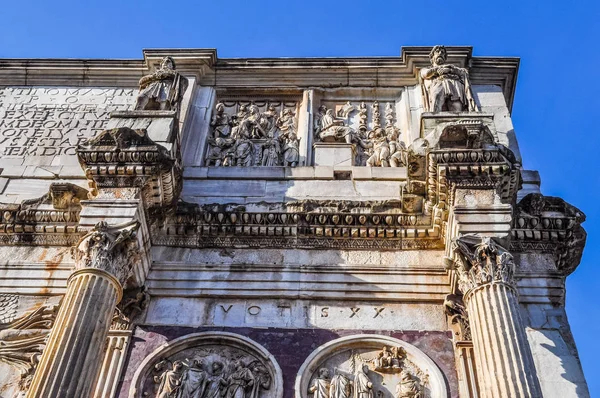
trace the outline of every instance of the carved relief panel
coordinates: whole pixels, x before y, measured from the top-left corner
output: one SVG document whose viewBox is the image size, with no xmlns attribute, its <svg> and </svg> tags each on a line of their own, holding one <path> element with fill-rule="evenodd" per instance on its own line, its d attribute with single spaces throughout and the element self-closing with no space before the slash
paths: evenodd
<svg viewBox="0 0 600 398">
<path fill-rule="evenodd" d="M 447 392 L 443 375 L 431 359 L 415 347 L 405 342 L 390 337 L 373 335 L 356 335 L 342 338 L 321 346 L 307 359 L 301 368 L 296 380 L 296 398 L 414 398 L 447 397 Z"/>
<path fill-rule="evenodd" d="M 283 166 L 294 167 L 298 165 L 300 155 L 299 151 L 300 139 L 298 135 L 298 118 L 300 101 L 292 98 L 284 99 L 246 99 L 242 100 L 222 98 L 218 100 L 213 111 L 210 126 L 205 162 L 206 166 L 228 167 L 271 166 Z"/>
<path fill-rule="evenodd" d="M 359 166 L 384 167 L 398 167 L 406 165 L 406 144 L 402 141 L 397 116 L 397 103 L 393 101 L 363 100 L 349 101 L 337 101 L 323 100 L 315 113 L 313 121 L 314 142 L 337 142 L 355 145 L 356 151 L 354 165 Z"/>
<path fill-rule="evenodd" d="M 197 397 L 208 398 L 228 397 L 233 398 L 281 398 L 283 390 L 281 370 L 273 357 L 261 346 L 249 339 L 235 334 L 222 332 L 213 334 L 209 332 L 187 335 L 168 343 L 146 358 L 134 376 L 130 397 L 152 397 L 161 398 L 172 397 L 193 398 Z"/>
</svg>

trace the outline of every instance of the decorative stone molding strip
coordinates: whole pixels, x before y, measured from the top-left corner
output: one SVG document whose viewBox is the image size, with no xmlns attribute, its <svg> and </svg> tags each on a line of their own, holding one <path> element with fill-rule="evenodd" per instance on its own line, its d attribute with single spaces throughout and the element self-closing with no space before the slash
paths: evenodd
<svg viewBox="0 0 600 398">
<path fill-rule="evenodd" d="M 559 272 L 566 276 L 573 272 L 580 262 L 587 235 L 581 224 L 585 221 L 585 214 L 575 207 L 569 204 L 560 198 L 540 195 L 535 192 L 524 197 L 517 205 L 513 222 L 511 250 L 515 252 L 538 251 L 554 254 Z"/>
<path fill-rule="evenodd" d="M 153 231 L 153 243 L 157 245 L 195 247 L 278 247 L 376 249 L 403 249 L 436 248 L 442 247 L 439 228 L 431 227 L 430 217 L 425 215 L 400 213 L 400 204 L 394 205 L 385 212 L 363 213 L 331 210 L 336 207 L 331 201 L 322 203 L 320 207 L 312 201 L 304 204 L 292 203 L 289 212 L 268 212 L 252 213 L 234 209 L 220 211 L 197 207 L 188 209 L 185 215 L 181 212 L 168 219 L 160 226 L 155 225 Z M 386 207 L 383 205 L 373 205 L 381 210 Z M 361 209 L 358 204 L 354 204 L 356 212 Z M 348 204 L 339 207 L 352 206 Z"/>
<path fill-rule="evenodd" d="M 0 245 L 35 245 L 70 246 L 76 243 L 83 234 L 79 230 L 78 222 L 81 209 L 80 201 L 88 198 L 88 191 L 78 186 L 68 183 L 52 183 L 48 193 L 37 199 L 26 200 L 19 204 L 0 204 Z"/>
</svg>

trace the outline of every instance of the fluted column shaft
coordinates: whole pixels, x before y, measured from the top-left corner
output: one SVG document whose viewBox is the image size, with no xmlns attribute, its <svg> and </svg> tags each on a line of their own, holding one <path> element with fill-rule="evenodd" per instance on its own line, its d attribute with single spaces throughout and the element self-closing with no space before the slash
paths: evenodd
<svg viewBox="0 0 600 398">
<path fill-rule="evenodd" d="M 101 364 L 106 337 L 109 330 L 115 307 L 122 294 L 122 287 L 116 278 L 104 271 L 96 269 L 83 269 L 74 272 L 68 281 L 68 287 L 47 344 L 28 393 L 27 398 L 65 397 L 89 397 L 98 371 Z"/>
<path fill-rule="evenodd" d="M 514 397 L 530 398 L 541 397 L 539 385 L 535 372 L 535 367 L 525 331 L 520 315 L 518 301 L 514 288 L 504 283 L 488 283 L 471 290 L 465 297 L 469 318 L 475 355 L 477 363 L 479 383 L 483 397 L 509 398 Z"/>
<path fill-rule="evenodd" d="M 458 275 L 458 287 L 463 292 L 467 311 L 477 368 L 477 375 L 481 396 L 485 398 L 538 398 L 542 396 L 531 351 L 521 317 L 514 275 L 516 267 L 513 256 L 503 247 L 491 238 L 474 235 L 466 235 L 454 240 L 454 252 L 458 261 L 455 269 Z"/>
<path fill-rule="evenodd" d="M 110 227 L 104 222 L 98 223 L 93 230 L 81 239 L 74 250 L 76 269 L 68 280 L 67 291 L 60 305 L 60 309 L 38 366 L 27 394 L 27 398 L 90 398 L 103 359 L 106 340 L 116 305 L 122 299 L 123 285 L 131 273 L 132 264 L 136 261 L 136 242 L 133 238 L 140 224 L 136 221 Z"/>
</svg>

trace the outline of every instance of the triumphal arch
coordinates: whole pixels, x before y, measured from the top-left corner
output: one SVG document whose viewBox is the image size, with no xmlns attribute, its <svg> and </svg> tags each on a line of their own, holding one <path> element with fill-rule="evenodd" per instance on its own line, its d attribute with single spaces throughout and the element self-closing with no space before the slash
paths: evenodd
<svg viewBox="0 0 600 398">
<path fill-rule="evenodd" d="M 539 173 L 524 169 L 511 118 L 519 58 L 472 57 L 471 47 L 404 47 L 399 57 L 373 58 L 223 59 L 212 49 L 146 50 L 139 60 L 2 59 L 0 70 L 0 397 L 195 398 L 323 398 L 584 397 L 589 395 L 565 313 L 565 279 L 579 264 L 586 238 L 583 212 L 559 198 L 541 195 Z"/>
</svg>

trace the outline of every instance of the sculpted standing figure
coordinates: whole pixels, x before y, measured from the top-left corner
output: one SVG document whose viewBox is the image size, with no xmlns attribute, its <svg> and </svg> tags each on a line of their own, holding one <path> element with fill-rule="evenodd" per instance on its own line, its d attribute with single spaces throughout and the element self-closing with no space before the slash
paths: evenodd
<svg viewBox="0 0 600 398">
<path fill-rule="evenodd" d="M 239 361 L 237 361 L 234 366 L 235 366 L 234 371 L 227 379 L 228 385 L 225 396 L 225 398 L 245 398 L 246 394 L 246 389 L 254 384 L 254 377 L 251 371 L 247 368 Z"/>
<path fill-rule="evenodd" d="M 139 82 L 140 90 L 135 108 L 138 110 L 177 110 L 180 100 L 188 85 L 187 79 L 175 71 L 175 65 L 172 57 L 164 57 L 161 62 L 159 69 L 152 74 L 142 77 Z"/>
<path fill-rule="evenodd" d="M 329 398 L 350 398 L 351 394 L 351 381 L 343 374 L 336 368 L 334 371 L 334 375 L 331 381 L 330 390 L 330 394 Z"/>
<path fill-rule="evenodd" d="M 353 398 L 373 398 L 373 384 L 369 378 L 367 374 L 369 370 L 368 365 L 364 364 L 364 365 L 358 367 L 355 373 L 354 380 L 354 391 Z"/>
<path fill-rule="evenodd" d="M 208 381 L 207 374 L 203 367 L 203 361 L 193 360 L 191 364 L 185 373 L 182 380 L 182 384 L 180 398 L 203 398 Z"/>
<path fill-rule="evenodd" d="M 321 368 L 318 373 L 318 377 L 313 380 L 312 384 L 309 388 L 308 392 L 313 394 L 313 398 L 329 398 L 330 386 L 330 376 L 328 368 Z"/>
<path fill-rule="evenodd" d="M 177 395 L 181 386 L 182 370 L 184 364 L 180 361 L 175 361 L 172 366 L 172 370 L 165 371 L 160 377 L 158 381 L 160 382 L 158 392 L 156 398 L 175 398 Z"/>
<path fill-rule="evenodd" d="M 478 110 L 472 94 L 469 77 L 467 69 L 461 68 L 451 64 L 446 63 L 447 55 L 445 47 L 441 46 L 435 46 L 429 55 L 432 66 L 428 68 L 424 68 L 420 71 L 420 75 L 423 81 L 426 97 L 426 104 L 429 112 L 439 112 L 444 111 L 457 112 L 476 111 Z"/>
</svg>

